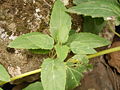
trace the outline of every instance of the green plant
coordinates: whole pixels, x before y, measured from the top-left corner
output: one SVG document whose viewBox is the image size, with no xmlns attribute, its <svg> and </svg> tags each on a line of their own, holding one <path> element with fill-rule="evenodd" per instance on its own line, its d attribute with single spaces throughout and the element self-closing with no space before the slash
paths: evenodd
<svg viewBox="0 0 120 90">
<path fill-rule="evenodd" d="M 119 0 L 74 0 L 74 3 L 77 5 L 73 7 L 69 9 L 68 8 L 68 12 L 79 14 L 83 15 L 84 20 L 83 25 L 83 31 L 87 32 L 91 32 L 97 34 L 101 31 L 106 24 L 108 24 L 110 28 L 112 31 L 113 32 L 120 37 L 120 35 L 119 34 L 115 32 L 113 28 L 110 27 L 112 26 L 114 26 L 110 24 L 110 22 L 114 23 L 114 25 L 115 25 L 119 25 L 120 23 L 120 14 L 119 16 L 120 10 L 120 5 Z M 87 29 L 88 28 L 90 29 Z"/>
<path fill-rule="evenodd" d="M 8 45 L 8 47 L 21 49 L 27 49 L 33 53 L 42 54 L 46 54 L 50 53 L 50 54 L 49 58 L 44 59 L 40 69 L 25 73 L 15 77 L 11 78 L 8 75 L 4 68 L 0 68 L 3 72 L 4 71 L 7 76 L 2 76 L 0 77 L 1 81 L 0 85 L 4 84 L 11 81 L 33 74 L 41 72 L 41 82 L 36 82 L 25 88 L 24 90 L 37 90 L 33 87 L 37 87 L 37 89 L 38 90 L 69 90 L 74 88 L 79 85 L 80 85 L 80 81 L 83 76 L 83 73 L 90 69 L 91 69 L 91 65 L 89 63 L 89 59 L 98 56 L 112 52 L 120 50 L 120 46 L 112 49 L 105 50 L 97 53 L 95 49 L 95 48 L 105 46 L 110 44 L 110 41 L 91 33 L 82 32 L 78 33 L 75 32 L 70 34 L 69 33 L 71 30 L 71 17 L 65 12 L 68 11 L 74 13 L 80 14 L 89 15 L 93 17 L 102 17 L 106 20 L 107 18 L 111 16 L 115 16 L 117 18 L 119 17 L 118 13 L 120 12 L 118 9 L 119 9 L 118 3 L 115 2 L 112 4 L 106 0 L 105 2 L 92 0 L 91 1 L 87 0 L 83 0 L 87 2 L 82 2 L 80 5 L 79 1 L 81 0 L 75 0 L 78 5 L 67 10 L 66 8 L 60 0 L 57 0 L 54 5 L 51 16 L 50 25 L 50 35 L 46 35 L 39 32 L 34 32 L 23 35 L 20 36 L 13 41 Z M 69 58 L 69 52 L 73 52 L 73 56 Z M 103 12 L 104 11 L 103 6 L 105 6 L 107 13 Z M 92 9 L 95 9 L 95 13 L 92 13 Z M 114 21 L 118 23 L 118 19 Z M 84 10 L 85 8 L 90 10 Z M 103 11 L 100 14 L 99 11 Z M 114 8 L 116 11 L 112 10 Z M 96 8 L 98 9 L 96 11 L 95 7 Z"/>
</svg>

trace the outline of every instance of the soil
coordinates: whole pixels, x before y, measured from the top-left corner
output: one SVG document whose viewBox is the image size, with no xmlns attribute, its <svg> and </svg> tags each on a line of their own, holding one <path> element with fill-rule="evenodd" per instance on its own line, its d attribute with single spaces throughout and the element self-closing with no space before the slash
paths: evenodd
<svg viewBox="0 0 120 90">
<path fill-rule="evenodd" d="M 9 48 L 7 46 L 10 42 L 20 35 L 31 32 L 41 32 L 47 34 L 49 34 L 49 23 L 51 11 L 53 4 L 55 0 L 0 0 L 0 64 L 2 64 L 6 69 L 9 73 L 11 77 L 13 77 L 20 74 L 34 70 L 39 68 L 42 62 L 43 58 L 45 58 L 49 55 L 37 55 L 33 54 L 26 50 L 17 49 Z M 81 85 L 78 87 L 74 89 L 77 90 L 120 90 L 120 74 L 119 76 L 120 70 L 120 60 L 119 58 L 120 52 L 116 52 L 108 55 L 97 57 L 93 59 L 90 60 L 90 63 L 92 63 L 94 67 L 92 71 L 85 73 L 85 77 L 81 80 Z M 35 74 L 12 82 L 9 83 L 11 84 L 7 84 L 3 86 L 4 90 L 20 90 L 29 84 L 30 83 L 39 80 L 39 74 Z M 82 30 L 82 17 L 78 15 L 72 14 L 71 13 L 72 19 L 72 29 L 74 29 L 78 32 Z M 100 35 L 103 37 L 107 38 L 109 40 L 113 41 L 113 38 L 114 34 L 109 31 L 107 26 L 106 26 L 103 31 Z M 62 0 L 66 6 L 67 8 L 73 6 L 72 1 L 73 0 Z M 120 44 L 119 40 L 118 42 L 113 43 L 111 47 L 119 46 Z M 102 50 L 107 48 L 108 47 L 104 47 L 97 50 Z M 4 88 L 6 87 L 6 85 L 8 86 L 8 88 Z"/>
</svg>

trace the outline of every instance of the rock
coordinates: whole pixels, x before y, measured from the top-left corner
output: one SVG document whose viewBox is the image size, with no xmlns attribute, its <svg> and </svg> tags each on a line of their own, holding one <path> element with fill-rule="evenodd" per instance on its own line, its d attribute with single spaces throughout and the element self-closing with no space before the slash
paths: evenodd
<svg viewBox="0 0 120 90">
<path fill-rule="evenodd" d="M 120 79 L 120 76 L 115 73 L 109 66 L 109 64 L 108 66 L 104 60 L 103 56 L 99 56 L 101 57 L 97 57 L 93 59 L 91 59 L 91 63 L 92 63 L 94 67 L 92 71 L 89 72 L 84 74 L 85 75 L 83 79 L 81 81 L 81 85 L 75 89 L 73 90 L 120 90 L 120 81 L 119 83 Z"/>
<path fill-rule="evenodd" d="M 110 65 L 115 68 L 116 68 L 116 69 L 120 74 L 120 51 L 116 51 L 118 52 L 113 52 L 109 54 L 108 53 L 109 59 L 108 61 L 109 65 Z M 118 42 L 113 42 L 112 46 L 109 48 L 112 48 L 120 46 L 120 41 L 116 41 Z"/>
</svg>

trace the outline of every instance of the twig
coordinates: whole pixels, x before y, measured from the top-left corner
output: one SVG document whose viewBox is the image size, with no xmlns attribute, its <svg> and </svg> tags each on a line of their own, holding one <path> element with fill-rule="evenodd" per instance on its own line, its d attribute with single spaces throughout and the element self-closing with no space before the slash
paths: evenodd
<svg viewBox="0 0 120 90">
<path fill-rule="evenodd" d="M 116 32 L 113 28 L 111 23 L 109 22 L 111 21 L 108 21 L 108 25 L 110 30 L 116 35 L 119 37 L 120 37 L 120 34 Z"/>
</svg>

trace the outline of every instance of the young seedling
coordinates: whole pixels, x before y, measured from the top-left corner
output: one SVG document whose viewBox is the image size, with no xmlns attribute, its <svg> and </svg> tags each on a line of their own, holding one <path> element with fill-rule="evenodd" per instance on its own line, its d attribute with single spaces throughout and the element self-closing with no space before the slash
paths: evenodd
<svg viewBox="0 0 120 90">
<path fill-rule="evenodd" d="M 111 12 L 107 12 L 107 14 L 105 14 L 99 4 L 100 3 L 107 5 L 108 3 L 111 7 L 112 4 L 106 1 L 106 2 L 99 1 L 82 3 L 80 6 L 78 5 L 72 8 L 67 10 L 63 3 L 59 0 L 56 0 L 54 5 L 52 11 L 50 22 L 50 35 L 48 35 L 38 32 L 34 32 L 22 35 L 17 38 L 8 45 L 8 47 L 22 49 L 26 49 L 30 50 L 32 53 L 43 54 L 49 53 L 53 52 L 49 58 L 44 59 L 40 69 L 29 72 L 26 73 L 12 78 L 9 80 L 11 81 L 36 73 L 41 72 L 41 82 L 36 82 L 30 85 L 23 90 L 34 90 L 37 86 L 37 90 L 70 90 L 74 88 L 79 85 L 80 85 L 80 81 L 83 76 L 83 73 L 87 71 L 87 70 L 91 68 L 91 66 L 89 63 L 89 58 L 91 58 L 105 54 L 115 51 L 116 51 L 120 50 L 120 47 L 115 48 L 103 51 L 96 53 L 98 52 L 94 49 L 96 48 L 108 45 L 111 43 L 107 40 L 97 35 L 91 33 L 83 32 L 77 33 L 75 32 L 71 34 L 69 34 L 71 31 L 71 17 L 65 12 L 68 11 L 74 13 L 81 14 L 90 15 L 94 17 L 104 17 L 105 19 L 109 16 L 118 16 L 119 11 L 115 13 Z M 92 9 L 96 8 L 96 7 L 100 8 L 100 14 L 97 10 L 95 14 L 92 13 Z M 69 58 L 69 53 L 73 52 L 73 56 Z M 0 84 L 4 84 L 10 81 L 8 81 L 0 83 Z M 115 9 L 119 9 L 117 5 Z M 88 11 L 83 9 L 91 9 Z M 92 6 L 90 5 L 95 4 Z M 76 0 L 74 1 L 79 1 L 77 0 Z"/>
</svg>

